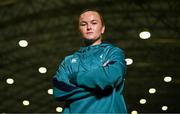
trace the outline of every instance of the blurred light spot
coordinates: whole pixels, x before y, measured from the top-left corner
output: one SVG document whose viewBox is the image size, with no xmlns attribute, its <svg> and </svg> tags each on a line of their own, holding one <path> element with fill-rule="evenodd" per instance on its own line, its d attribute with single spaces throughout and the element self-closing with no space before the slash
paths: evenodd
<svg viewBox="0 0 180 114">
<path fill-rule="evenodd" d="M 171 82 L 172 81 L 172 77 L 168 76 L 164 78 L 164 81 L 167 82 Z"/>
<path fill-rule="evenodd" d="M 152 94 L 156 93 L 156 89 L 154 88 L 150 88 L 149 91 L 150 94 Z"/>
<path fill-rule="evenodd" d="M 23 100 L 23 105 L 28 106 L 30 103 L 28 100 Z"/>
<path fill-rule="evenodd" d="M 27 47 L 28 46 L 28 42 L 25 40 L 20 40 L 19 42 L 19 46 L 22 47 Z"/>
<path fill-rule="evenodd" d="M 165 111 L 169 108 L 166 106 L 162 106 L 162 110 Z"/>
<path fill-rule="evenodd" d="M 13 84 L 14 82 L 15 81 L 11 78 L 8 78 L 6 81 L 7 84 Z"/>
<path fill-rule="evenodd" d="M 140 33 L 139 36 L 141 39 L 146 39 L 150 38 L 151 35 L 150 32 L 146 31 L 144 31 Z"/>
<path fill-rule="evenodd" d="M 125 61 L 126 61 L 126 65 L 131 65 L 133 62 L 134 61 L 130 58 L 126 58 Z"/>
<path fill-rule="evenodd" d="M 58 112 L 62 112 L 63 110 L 63 108 L 61 107 L 57 107 L 56 110 Z"/>
<path fill-rule="evenodd" d="M 53 89 L 48 89 L 48 94 L 52 95 L 53 93 Z"/>
<path fill-rule="evenodd" d="M 39 70 L 40 73 L 46 73 L 47 72 L 47 68 L 43 67 L 40 67 Z"/>
<path fill-rule="evenodd" d="M 139 113 L 135 110 L 134 110 L 130 113 L 133 114 L 137 114 Z"/>
<path fill-rule="evenodd" d="M 146 99 L 140 99 L 140 104 L 145 104 L 146 103 Z"/>
</svg>

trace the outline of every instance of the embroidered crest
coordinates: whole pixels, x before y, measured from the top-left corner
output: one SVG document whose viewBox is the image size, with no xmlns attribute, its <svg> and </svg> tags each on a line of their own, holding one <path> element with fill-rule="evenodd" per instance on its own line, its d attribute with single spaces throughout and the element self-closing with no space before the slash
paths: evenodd
<svg viewBox="0 0 180 114">
<path fill-rule="evenodd" d="M 103 55 L 102 53 L 100 56 L 101 60 L 103 56 Z"/>
<path fill-rule="evenodd" d="M 71 61 L 71 63 L 76 63 L 77 62 L 77 58 L 73 58 Z"/>
</svg>

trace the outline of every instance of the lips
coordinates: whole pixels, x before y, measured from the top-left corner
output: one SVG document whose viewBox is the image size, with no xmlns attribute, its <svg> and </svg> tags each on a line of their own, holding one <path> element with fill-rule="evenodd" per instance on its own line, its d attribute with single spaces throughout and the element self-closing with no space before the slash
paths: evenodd
<svg viewBox="0 0 180 114">
<path fill-rule="evenodd" d="M 86 32 L 86 34 L 92 34 L 94 32 Z"/>
</svg>

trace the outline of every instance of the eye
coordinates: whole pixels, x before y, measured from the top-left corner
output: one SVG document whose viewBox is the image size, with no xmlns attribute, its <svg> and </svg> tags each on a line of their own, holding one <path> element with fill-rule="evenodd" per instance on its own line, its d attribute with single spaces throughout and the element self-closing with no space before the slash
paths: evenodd
<svg viewBox="0 0 180 114">
<path fill-rule="evenodd" d="M 98 23 L 95 21 L 90 22 L 94 25 Z"/>
<path fill-rule="evenodd" d="M 83 22 L 84 23 L 80 23 L 80 26 L 85 26 L 87 24 Z"/>
</svg>

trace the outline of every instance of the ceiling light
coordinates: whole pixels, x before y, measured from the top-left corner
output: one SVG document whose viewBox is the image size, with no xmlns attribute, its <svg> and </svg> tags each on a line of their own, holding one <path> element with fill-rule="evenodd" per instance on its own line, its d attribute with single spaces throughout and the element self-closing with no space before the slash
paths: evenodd
<svg viewBox="0 0 180 114">
<path fill-rule="evenodd" d="M 152 94 L 156 93 L 156 89 L 154 88 L 150 88 L 149 91 L 150 94 Z"/>
<path fill-rule="evenodd" d="M 39 70 L 40 73 L 46 73 L 47 72 L 47 68 L 45 67 L 40 67 Z"/>
<path fill-rule="evenodd" d="M 146 31 L 144 31 L 140 33 L 139 36 L 141 39 L 146 39 L 150 38 L 151 35 L 150 32 Z"/>
<path fill-rule="evenodd" d="M 63 108 L 61 107 L 57 107 L 56 110 L 58 112 L 62 112 L 63 110 Z"/>
<path fill-rule="evenodd" d="M 162 106 L 162 110 L 165 111 L 169 108 L 166 106 Z"/>
<path fill-rule="evenodd" d="M 125 61 L 126 61 L 126 65 L 131 65 L 133 62 L 134 61 L 130 58 L 126 58 Z"/>
<path fill-rule="evenodd" d="M 23 105 L 28 106 L 30 103 L 28 100 L 23 100 Z"/>
<path fill-rule="evenodd" d="M 48 94 L 52 95 L 53 93 L 53 89 L 48 89 Z"/>
<path fill-rule="evenodd" d="M 11 78 L 8 78 L 6 81 L 7 84 L 13 84 L 14 82 L 15 81 Z"/>
<path fill-rule="evenodd" d="M 172 77 L 168 76 L 166 77 L 164 77 L 164 81 L 167 82 L 171 82 L 172 81 Z"/>
<path fill-rule="evenodd" d="M 133 114 L 137 114 L 139 113 L 135 110 L 134 110 L 130 113 Z"/>
<path fill-rule="evenodd" d="M 19 42 L 19 46 L 22 47 L 27 47 L 28 46 L 28 42 L 25 40 L 20 40 Z"/>
<path fill-rule="evenodd" d="M 146 99 L 140 99 L 140 104 L 145 104 L 146 103 Z"/>
</svg>

